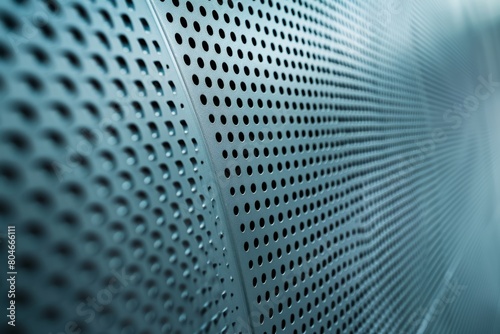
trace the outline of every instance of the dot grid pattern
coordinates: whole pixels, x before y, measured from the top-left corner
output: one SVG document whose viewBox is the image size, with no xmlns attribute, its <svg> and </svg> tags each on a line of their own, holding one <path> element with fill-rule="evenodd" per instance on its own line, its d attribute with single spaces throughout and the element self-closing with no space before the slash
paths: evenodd
<svg viewBox="0 0 500 334">
<path fill-rule="evenodd" d="M 18 242 L 18 317 L 25 320 L 1 333 L 68 333 L 80 329 L 84 333 L 432 333 L 450 329 L 454 333 L 495 333 L 491 309 L 476 302 L 490 292 L 477 272 L 457 268 L 461 253 L 473 264 L 478 246 L 474 222 L 488 221 L 487 133 L 480 117 L 464 118 L 459 127 L 457 118 L 443 119 L 443 112 L 473 93 L 479 69 L 469 52 L 475 44 L 449 33 L 442 13 L 450 8 L 436 1 L 244 0 L 4 0 L 0 6 L 0 220 L 16 225 Z M 458 302 L 447 302 L 445 309 L 436 310 L 451 290 Z"/>
<path fill-rule="evenodd" d="M 487 161 L 482 160 L 485 144 L 484 126 L 471 122 L 457 131 L 442 119 L 443 112 L 470 95 L 474 87 L 463 86 L 478 72 L 466 50 L 468 42 L 456 36 L 436 36 L 436 29 L 446 32 L 446 24 L 437 13 L 447 8 L 430 0 L 390 3 L 383 1 L 221 1 L 152 0 L 161 24 L 174 51 L 208 144 L 239 261 L 242 268 L 251 322 L 240 324 L 243 331 L 262 333 L 417 333 L 423 325 L 422 307 L 433 303 L 446 281 L 450 264 L 476 221 L 486 220 L 487 184 L 486 178 L 471 179 L 474 168 L 485 168 Z M 476 152 L 477 161 L 460 154 L 464 147 Z M 458 73 L 459 77 L 451 78 L 448 73 Z M 466 177 L 470 178 L 469 183 L 460 183 Z"/>
<path fill-rule="evenodd" d="M 12 328 L 2 321 L 2 333 L 234 333 L 235 318 L 245 319 L 247 314 L 234 258 L 228 251 L 227 231 L 221 221 L 219 203 L 209 179 L 212 172 L 209 168 L 203 139 L 168 48 L 146 2 L 142 1 L 8 1 L 0 3 L 0 90 L 2 105 L 0 122 L 0 220 L 16 226 L 18 275 L 17 290 L 17 326 Z"/>
</svg>

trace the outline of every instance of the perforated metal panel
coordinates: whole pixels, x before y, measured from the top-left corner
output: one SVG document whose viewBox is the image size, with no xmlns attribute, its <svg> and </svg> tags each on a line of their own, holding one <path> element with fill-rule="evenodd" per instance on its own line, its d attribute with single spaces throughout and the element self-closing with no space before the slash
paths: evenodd
<svg viewBox="0 0 500 334">
<path fill-rule="evenodd" d="M 18 231 L 18 325 L 15 332 L 44 333 L 80 330 L 86 333 L 161 333 L 233 331 L 235 317 L 246 317 L 246 311 L 234 259 L 228 249 L 228 238 L 225 226 L 220 221 L 220 201 L 207 181 L 210 177 L 204 141 L 198 129 L 191 106 L 169 50 L 147 3 L 138 1 L 56 3 L 39 1 L 13 2 L 2 3 L 0 14 L 3 29 L 1 47 L 2 60 L 1 173 L 2 177 L 1 220 L 16 224 Z"/>
<path fill-rule="evenodd" d="M 447 111 L 467 99 L 482 80 L 495 80 L 497 73 L 481 72 L 480 57 L 470 51 L 477 41 L 468 33 L 449 29 L 448 5 L 426 1 L 397 2 L 375 1 L 196 1 L 154 0 L 62 1 L 6 0 L 0 4 L 0 90 L 2 106 L 0 117 L 0 219 L 17 227 L 18 281 L 18 325 L 7 333 L 497 333 L 500 327 L 499 262 L 476 265 L 484 235 L 490 233 L 494 204 L 487 119 L 480 111 L 452 115 Z M 485 266 L 493 270 L 488 279 L 481 273 Z"/>
</svg>

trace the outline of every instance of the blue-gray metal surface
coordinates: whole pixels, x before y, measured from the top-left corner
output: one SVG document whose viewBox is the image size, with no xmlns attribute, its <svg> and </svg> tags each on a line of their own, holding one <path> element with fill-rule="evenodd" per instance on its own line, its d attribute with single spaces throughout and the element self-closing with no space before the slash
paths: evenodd
<svg viewBox="0 0 500 334">
<path fill-rule="evenodd" d="M 7 225 L 17 226 L 17 327 L 2 325 L 7 333 L 494 333 L 500 332 L 499 205 L 492 160 L 491 111 L 500 88 L 500 71 L 489 65 L 487 47 L 497 45 L 500 19 L 483 25 L 457 25 L 447 1 L 231 1 L 127 0 L 61 1 L 7 0 L 0 3 L 0 217 L 4 234 Z"/>
</svg>

